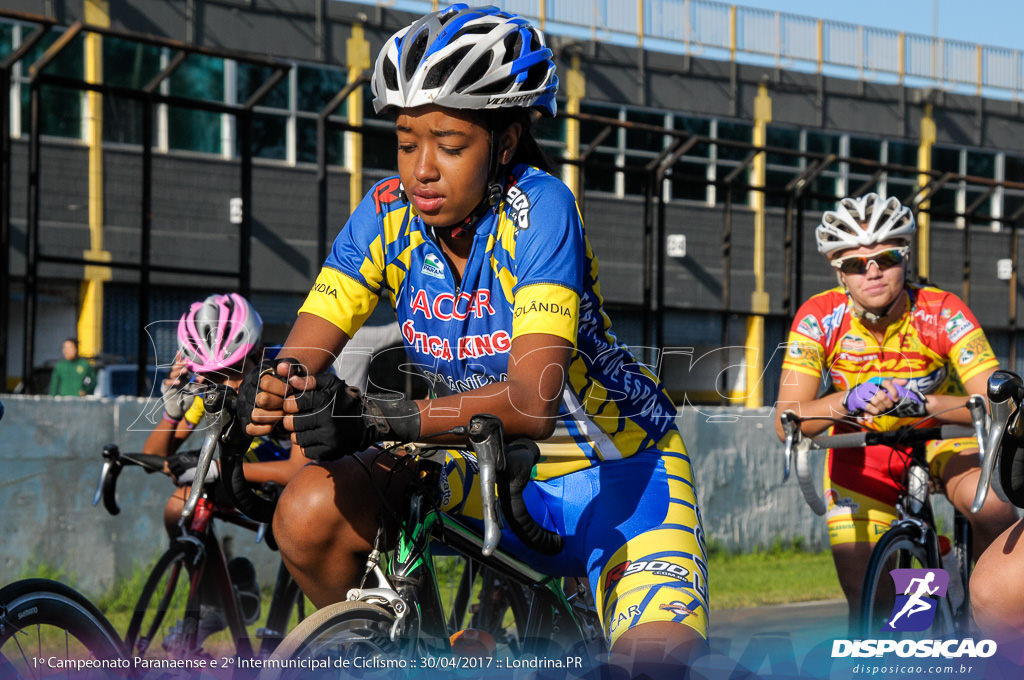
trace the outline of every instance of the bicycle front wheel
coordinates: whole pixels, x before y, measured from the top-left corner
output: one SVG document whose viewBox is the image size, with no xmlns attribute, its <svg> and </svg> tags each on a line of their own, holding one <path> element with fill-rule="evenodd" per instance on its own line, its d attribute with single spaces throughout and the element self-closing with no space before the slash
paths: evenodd
<svg viewBox="0 0 1024 680">
<path fill-rule="evenodd" d="M 89 677 L 71 665 L 74 661 L 103 660 L 107 662 L 107 669 L 93 669 L 98 676 L 108 677 L 114 668 L 129 667 L 123 655 L 121 639 L 107 620 L 83 595 L 66 585 L 46 579 L 25 579 L 0 589 L 0 678 L 36 678 L 57 674 Z"/>
<path fill-rule="evenodd" d="M 889 572 L 895 569 L 942 569 L 938 559 L 925 547 L 927 543 L 934 540 L 934 534 L 928 532 L 922 541 L 921 529 L 913 526 L 896 526 L 884 534 L 872 551 L 863 582 L 857 632 L 861 638 L 886 638 L 919 637 L 921 629 L 910 623 L 908 618 L 914 611 L 909 608 L 904 611 L 905 601 L 901 599 L 899 612 L 896 608 L 898 597 L 905 594 L 896 592 L 895 583 Z M 933 616 L 920 612 L 913 615 L 929 617 L 931 623 L 926 627 L 930 636 L 939 637 L 954 630 L 952 608 L 946 597 L 930 600 L 935 610 Z"/>
<path fill-rule="evenodd" d="M 180 658 L 196 647 L 198 612 L 192 612 L 189 616 L 188 608 L 191 580 L 188 568 L 188 551 L 180 544 L 175 542 L 158 560 L 144 585 L 136 605 L 125 636 L 125 646 L 131 656 L 149 658 Z"/>
<path fill-rule="evenodd" d="M 395 672 L 393 664 L 409 662 L 402 655 L 404 648 L 402 637 L 392 641 L 390 634 L 396 618 L 380 606 L 359 602 L 340 602 L 320 609 L 305 619 L 288 634 L 264 665 L 268 670 L 261 674 L 261 680 L 270 680 L 279 678 L 306 677 L 311 670 L 345 669 L 346 677 L 393 677 Z"/>
</svg>

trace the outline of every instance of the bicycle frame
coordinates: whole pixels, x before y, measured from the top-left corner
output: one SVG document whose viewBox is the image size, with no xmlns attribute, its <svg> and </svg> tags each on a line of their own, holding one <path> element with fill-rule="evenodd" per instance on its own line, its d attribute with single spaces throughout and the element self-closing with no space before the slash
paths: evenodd
<svg viewBox="0 0 1024 680">
<path fill-rule="evenodd" d="M 377 587 L 351 589 L 346 596 L 349 601 L 362 601 L 383 606 L 396 615 L 390 638 L 394 641 L 405 635 L 422 646 L 414 652 L 436 655 L 450 653 L 449 632 L 433 562 L 432 543 L 438 542 L 514 581 L 530 585 L 534 598 L 527 624 L 525 638 L 539 636 L 559 613 L 567 615 L 572 622 L 559 619 L 560 626 L 568 625 L 574 639 L 585 640 L 586 635 L 561 587 L 560 579 L 542 574 L 500 548 L 486 554 L 488 539 L 477 530 L 438 509 L 435 496 L 441 467 L 438 462 L 424 457 L 419 460 L 419 477 L 415 490 L 409 495 L 405 511 L 401 518 L 397 543 L 388 560 L 380 548 L 380 535 L 367 563 L 366 577 L 375 576 Z"/>
</svg>

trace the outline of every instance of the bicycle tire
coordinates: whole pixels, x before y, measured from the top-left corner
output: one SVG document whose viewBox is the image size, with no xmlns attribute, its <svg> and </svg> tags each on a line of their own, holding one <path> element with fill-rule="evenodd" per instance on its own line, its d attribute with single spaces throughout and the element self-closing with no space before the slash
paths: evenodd
<svg viewBox="0 0 1024 680">
<path fill-rule="evenodd" d="M 9 584 L 0 590 L 0 678 L 35 678 L 54 673 L 55 669 L 49 666 L 49 660 L 92 659 L 128 663 L 124 656 L 122 641 L 110 623 L 89 600 L 69 586 L 47 579 L 27 579 Z M 95 669 L 98 675 L 109 677 L 111 670 L 107 669 Z M 76 671 L 76 677 L 83 674 Z"/>
<path fill-rule="evenodd" d="M 129 655 L 135 657 L 157 657 L 168 656 L 180 658 L 195 648 L 198 622 L 198 611 L 190 611 L 189 596 L 191 581 L 188 565 L 188 551 L 182 544 L 175 542 L 160 556 L 146 580 L 134 609 L 125 637 L 125 647 Z M 178 620 L 167 621 L 168 612 L 182 612 L 182 626 L 176 639 L 167 639 Z"/>
<path fill-rule="evenodd" d="M 390 632 L 395 621 L 394 615 L 379 606 L 367 603 L 346 601 L 327 606 L 313 613 L 292 630 L 274 651 L 260 676 L 261 680 L 279 680 L 295 677 L 307 677 L 311 670 L 325 670 L 345 667 L 347 677 L 384 677 L 394 669 L 361 669 L 356 666 L 358 662 L 374 659 L 400 659 L 408 646 L 402 639 L 390 640 Z M 288 668 L 288 661 L 302 660 L 307 666 Z M 328 663 L 326 667 L 312 668 L 307 664 Z"/>
<path fill-rule="evenodd" d="M 942 569 L 942 564 L 920 543 L 920 528 L 908 526 L 896 526 L 885 533 L 873 549 L 864 576 L 858 620 L 858 634 L 862 639 L 887 638 L 901 638 L 903 634 L 890 628 L 886 625 L 893 610 L 895 599 L 895 588 L 889 572 L 897 568 Z M 953 631 L 954 625 L 952 611 L 947 598 L 938 598 L 936 605 L 936 611 L 932 622 L 928 629 L 930 635 L 937 637 Z M 919 637 L 920 632 L 912 632 L 908 636 Z"/>
</svg>

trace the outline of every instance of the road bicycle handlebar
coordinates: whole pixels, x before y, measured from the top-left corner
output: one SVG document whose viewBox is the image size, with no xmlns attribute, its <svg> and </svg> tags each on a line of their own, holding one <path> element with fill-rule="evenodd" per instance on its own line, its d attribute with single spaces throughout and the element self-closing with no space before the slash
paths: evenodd
<svg viewBox="0 0 1024 680">
<path fill-rule="evenodd" d="M 479 477 L 484 520 L 484 544 L 482 550 L 483 556 L 491 556 L 500 541 L 502 513 L 513 532 L 526 546 L 542 554 L 553 555 L 563 550 L 563 540 L 561 536 L 540 526 L 529 513 L 522 494 L 540 454 L 534 441 L 518 440 L 505 448 L 501 419 L 489 414 L 477 414 L 471 418 L 466 431 L 478 459 Z"/>
<path fill-rule="evenodd" d="M 987 450 L 990 454 L 982 463 L 982 480 L 992 479 L 992 486 L 1000 497 L 1020 507 L 1024 507 L 1024 495 L 1019 472 L 1024 460 L 1018 461 L 1018 454 L 1024 443 L 1024 419 L 1021 414 L 1024 401 L 1024 380 L 1015 372 L 1000 369 L 994 372 L 989 378 L 987 388 L 991 414 L 991 426 L 988 433 Z M 979 482 L 979 489 L 971 511 L 979 510 L 984 500 L 984 491 Z M 998 461 L 1000 475 L 992 475 Z"/>
<path fill-rule="evenodd" d="M 823 497 L 819 494 L 812 474 L 809 452 L 815 450 L 858 448 L 875 445 L 902 447 L 924 444 L 928 441 L 967 437 L 973 437 L 978 441 L 980 458 L 985 461 L 985 452 L 989 450 L 988 421 L 984 399 L 979 395 L 972 395 L 966 403 L 971 416 L 972 426 L 950 424 L 922 427 L 908 425 L 889 431 L 864 430 L 856 432 L 814 437 L 803 434 L 800 424 L 804 420 L 792 411 L 786 411 L 780 415 L 785 439 L 785 464 L 783 482 L 787 481 L 795 466 L 798 483 L 808 505 L 817 515 L 824 515 L 827 507 Z M 985 488 L 979 483 L 979 494 L 988 487 L 985 479 Z"/>
<path fill-rule="evenodd" d="M 120 509 L 116 500 L 116 488 L 117 480 L 125 464 L 131 464 L 140 466 L 148 473 L 162 471 L 166 459 L 162 456 L 151 454 L 145 454 L 121 453 L 117 445 L 113 444 L 107 444 L 102 451 L 103 461 L 100 477 L 92 503 L 96 505 L 102 500 L 105 509 L 112 515 L 119 515 Z"/>
</svg>

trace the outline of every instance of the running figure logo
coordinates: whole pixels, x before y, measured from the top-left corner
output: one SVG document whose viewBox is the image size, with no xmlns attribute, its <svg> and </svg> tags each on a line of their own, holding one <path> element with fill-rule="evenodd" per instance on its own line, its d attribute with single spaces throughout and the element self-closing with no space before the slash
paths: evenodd
<svg viewBox="0 0 1024 680">
<path fill-rule="evenodd" d="M 943 569 L 896 569 L 889 572 L 895 583 L 896 599 L 892 614 L 888 622 L 883 626 L 883 630 L 898 631 L 922 631 L 928 628 L 933 622 L 937 606 L 937 599 L 946 595 L 949 578 L 949 574 Z"/>
</svg>

